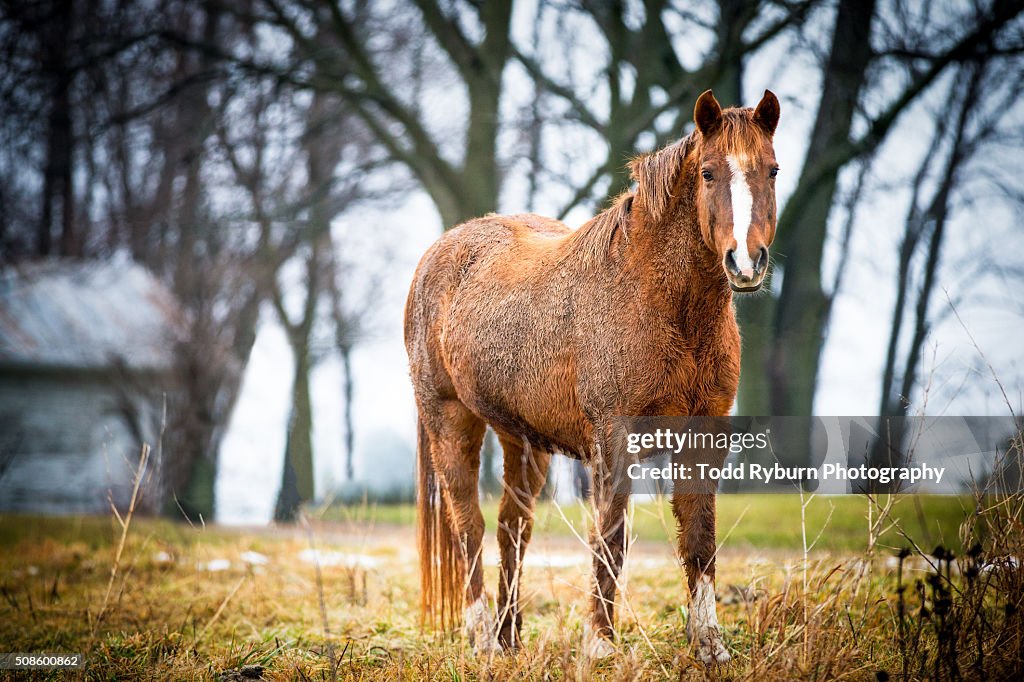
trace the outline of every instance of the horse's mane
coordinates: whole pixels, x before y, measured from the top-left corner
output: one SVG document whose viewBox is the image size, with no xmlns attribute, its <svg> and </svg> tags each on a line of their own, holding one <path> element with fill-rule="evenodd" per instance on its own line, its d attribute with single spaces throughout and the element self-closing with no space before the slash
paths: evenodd
<svg viewBox="0 0 1024 682">
<path fill-rule="evenodd" d="M 632 176 L 637 184 L 636 194 L 640 204 L 643 208 L 648 220 L 656 223 L 666 216 L 675 196 L 673 191 L 678 183 L 685 159 L 696 143 L 699 133 L 694 132 L 686 137 L 672 144 L 653 152 L 636 157 L 629 164 Z"/>
<path fill-rule="evenodd" d="M 610 207 L 600 212 L 571 234 L 570 238 L 576 247 L 575 251 L 584 262 L 591 265 L 599 265 L 604 263 L 617 234 L 628 240 L 628 226 L 635 194 L 630 190 L 616 197 Z"/>
<path fill-rule="evenodd" d="M 683 161 L 692 147 L 694 133 L 685 138 L 654 152 L 636 157 L 629 164 L 632 177 L 637 182 L 635 190 L 623 192 L 614 199 L 611 206 L 597 214 L 573 233 L 572 240 L 584 262 L 595 265 L 602 265 L 608 257 L 616 237 L 620 236 L 628 242 L 628 228 L 636 201 L 643 206 L 646 219 L 655 222 L 662 218 L 671 204 L 673 190 L 682 169 Z"/>
<path fill-rule="evenodd" d="M 583 258 L 587 263 L 600 264 L 607 258 L 616 237 L 621 234 L 628 242 L 628 228 L 635 204 L 642 208 L 645 220 L 654 223 L 661 221 L 669 213 L 674 201 L 680 197 L 675 194 L 686 158 L 702 140 L 702 135 L 697 129 L 674 143 L 652 152 L 635 157 L 629 164 L 632 177 L 636 182 L 636 188 L 616 196 L 611 206 L 593 217 L 573 234 L 573 241 L 579 248 Z M 720 126 L 713 134 L 723 153 L 744 156 L 762 154 L 770 139 L 758 131 L 751 108 L 731 108 L 723 111 Z"/>
</svg>

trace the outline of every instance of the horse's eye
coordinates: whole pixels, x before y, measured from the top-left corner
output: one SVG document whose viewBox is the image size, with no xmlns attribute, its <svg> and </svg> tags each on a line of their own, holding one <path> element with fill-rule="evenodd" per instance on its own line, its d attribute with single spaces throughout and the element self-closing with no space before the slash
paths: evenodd
<svg viewBox="0 0 1024 682">
<path fill-rule="evenodd" d="M 770 173 L 770 177 L 772 178 L 776 178 L 780 169 L 777 167 L 775 167 L 771 169 Z"/>
<path fill-rule="evenodd" d="M 712 181 L 713 179 L 713 175 L 711 171 L 706 169 L 705 168 L 702 172 L 702 176 L 704 180 L 708 181 Z"/>
</svg>

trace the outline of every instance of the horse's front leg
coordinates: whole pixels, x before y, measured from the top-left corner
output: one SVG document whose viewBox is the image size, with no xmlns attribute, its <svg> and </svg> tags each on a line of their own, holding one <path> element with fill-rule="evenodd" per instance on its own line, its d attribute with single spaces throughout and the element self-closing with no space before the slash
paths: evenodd
<svg viewBox="0 0 1024 682">
<path fill-rule="evenodd" d="M 628 489 L 624 490 L 617 486 L 615 476 L 603 459 L 598 456 L 593 469 L 593 511 L 595 516 L 590 533 L 590 541 L 593 558 L 593 578 L 590 620 L 585 627 L 584 638 L 585 653 L 592 658 L 602 658 L 614 653 L 614 606 L 619 577 L 627 549 L 628 538 L 626 532 L 625 513 L 628 500 Z"/>
<path fill-rule="evenodd" d="M 705 663 L 729 661 L 730 656 L 724 644 L 717 619 L 715 589 L 716 525 L 716 497 L 714 493 L 697 493 L 675 491 L 673 495 L 673 511 L 678 524 L 678 550 L 685 567 L 691 600 L 689 617 L 687 623 L 687 635 L 691 645 L 696 647 L 699 659 Z"/>
</svg>

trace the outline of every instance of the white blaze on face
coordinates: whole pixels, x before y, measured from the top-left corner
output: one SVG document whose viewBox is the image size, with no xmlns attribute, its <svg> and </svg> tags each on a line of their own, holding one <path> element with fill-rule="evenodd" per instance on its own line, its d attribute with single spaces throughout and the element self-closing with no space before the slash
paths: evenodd
<svg viewBox="0 0 1024 682">
<path fill-rule="evenodd" d="M 691 605 L 693 622 L 698 630 L 710 626 L 718 626 L 714 586 L 711 578 L 703 574 L 698 578 L 695 590 L 692 596 L 692 601 Z"/>
<path fill-rule="evenodd" d="M 753 264 L 750 258 L 747 240 L 752 218 L 752 212 L 753 198 L 742 168 L 734 155 L 728 155 L 727 160 L 731 173 L 730 187 L 733 221 L 733 233 L 737 243 L 734 257 L 741 271 L 748 271 L 753 269 Z"/>
</svg>

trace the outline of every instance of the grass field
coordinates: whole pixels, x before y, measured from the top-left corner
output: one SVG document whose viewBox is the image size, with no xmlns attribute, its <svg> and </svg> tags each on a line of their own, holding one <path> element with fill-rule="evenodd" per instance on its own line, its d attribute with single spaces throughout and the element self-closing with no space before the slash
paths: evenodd
<svg viewBox="0 0 1024 682">
<path fill-rule="evenodd" d="M 135 518 L 124 536 L 116 518 L 0 517 L 0 649 L 5 651 L 85 653 L 86 672 L 47 673 L 53 678 L 118 679 L 521 679 L 783 679 L 875 679 L 878 674 L 919 679 L 942 677 L 949 660 L 965 661 L 956 672 L 966 678 L 997 678 L 1018 669 L 1024 644 L 1021 595 L 1019 499 L 994 505 L 976 516 L 973 500 L 951 497 L 900 497 L 885 515 L 863 497 L 813 497 L 803 509 L 797 495 L 720 496 L 718 587 L 719 613 L 734 662 L 708 669 L 692 661 L 684 633 L 686 606 L 682 573 L 670 551 L 671 516 L 660 503 L 637 504 L 633 514 L 633 543 L 618 607 L 619 652 L 596 663 L 578 655 L 591 557 L 574 534 L 585 535 L 585 508 L 542 505 L 524 576 L 524 649 L 516 654 L 476 658 L 457 634 L 421 630 L 418 620 L 418 580 L 411 507 L 360 507 L 311 512 L 313 520 L 299 528 L 226 529 Z M 984 519 L 993 514 L 999 523 L 974 524 L 986 547 L 984 572 L 978 557 L 949 562 L 947 583 L 937 583 L 930 553 L 939 544 L 961 555 L 960 526 L 963 519 Z M 485 561 L 489 591 L 495 589 L 494 504 L 488 504 Z M 986 659 L 973 675 L 968 615 L 986 624 L 976 645 Z M 899 560 L 897 549 L 916 546 L 925 551 Z"/>
<path fill-rule="evenodd" d="M 719 541 L 735 549 L 772 549 L 791 551 L 802 549 L 801 497 L 789 494 L 767 494 L 763 495 L 722 495 L 717 498 Z M 968 497 L 908 495 L 894 498 L 893 518 L 919 544 L 929 549 L 940 543 L 955 549 L 960 545 L 959 530 L 961 522 L 973 509 L 973 500 Z M 816 549 L 836 551 L 864 549 L 868 535 L 868 503 L 865 497 L 847 495 L 816 496 L 809 500 L 805 512 L 806 527 L 815 533 L 824 529 Z M 584 505 L 557 506 L 550 503 L 538 505 L 535 528 L 537 533 L 573 538 L 577 533 L 585 538 L 589 512 Z M 387 524 L 410 525 L 416 519 L 413 505 L 396 505 L 373 507 L 364 506 L 332 507 L 322 513 L 322 519 L 345 522 L 374 521 Z M 633 534 L 643 541 L 668 542 L 676 531 L 668 504 L 651 503 L 636 504 L 633 519 Z M 906 545 L 898 528 L 888 524 L 880 539 L 881 544 L 897 548 Z M 487 527 L 494 530 L 497 522 L 497 502 L 492 501 L 483 503 L 482 508 Z"/>
</svg>

